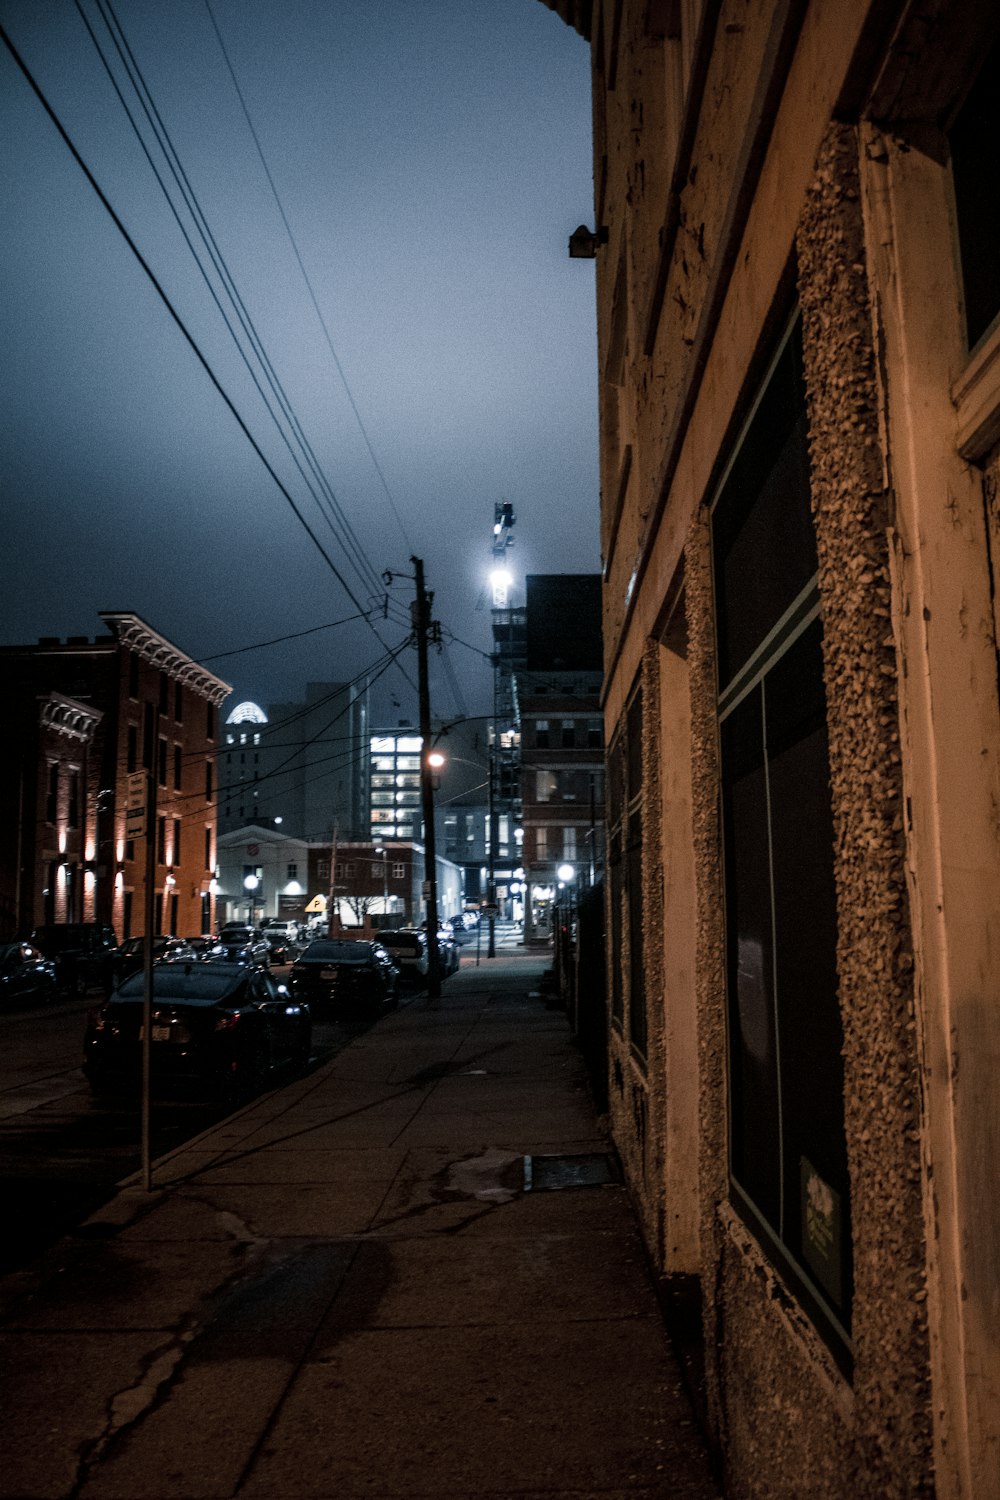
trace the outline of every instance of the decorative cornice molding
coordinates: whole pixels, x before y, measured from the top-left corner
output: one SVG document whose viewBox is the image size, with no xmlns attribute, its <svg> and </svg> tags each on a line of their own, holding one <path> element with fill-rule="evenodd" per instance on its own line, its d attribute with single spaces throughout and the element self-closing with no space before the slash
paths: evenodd
<svg viewBox="0 0 1000 1500">
<path fill-rule="evenodd" d="M 41 727 L 85 743 L 91 741 L 95 727 L 103 716 L 102 711 L 54 692 L 39 697 L 39 723 Z"/>
<path fill-rule="evenodd" d="M 191 688 L 216 706 L 220 705 L 232 690 L 231 686 L 220 679 L 189 657 L 134 613 L 101 611 L 99 616 L 110 628 L 120 644 L 128 647 L 156 667 L 184 685 Z"/>
</svg>

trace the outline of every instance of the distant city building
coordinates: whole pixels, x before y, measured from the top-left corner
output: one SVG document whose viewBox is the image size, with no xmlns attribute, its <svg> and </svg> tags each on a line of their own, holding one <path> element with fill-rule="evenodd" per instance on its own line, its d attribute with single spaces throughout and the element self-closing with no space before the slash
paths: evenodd
<svg viewBox="0 0 1000 1500">
<path fill-rule="evenodd" d="M 250 824 L 270 825 L 300 839 L 328 838 L 334 829 L 344 837 L 359 837 L 367 832 L 367 768 L 368 708 L 366 685 L 325 682 L 309 682 L 304 701 L 270 704 L 266 709 L 251 701 L 240 702 L 228 715 L 225 727 L 225 744 L 220 759 L 219 832 L 228 833 Z"/>
<path fill-rule="evenodd" d="M 603 673 L 601 621 L 601 583 L 599 575 L 561 575 L 529 575 L 526 579 L 523 648 L 513 674 L 514 716 L 518 734 L 523 842 L 520 862 L 523 869 L 525 940 L 549 934 L 552 904 L 560 889 L 560 867 L 571 867 L 562 878 L 562 886 L 591 886 L 604 874 L 604 742 L 600 697 Z"/>
<path fill-rule="evenodd" d="M 219 925 L 226 920 L 248 920 L 256 923 L 270 916 L 304 921 L 310 896 L 308 883 L 309 845 L 303 840 L 294 838 L 271 826 L 250 824 L 237 830 L 218 834 L 217 908 Z"/>
<path fill-rule="evenodd" d="M 91 640 L 84 636 L 42 638 L 36 645 L 0 648 L 7 712 L 7 732 L 0 744 L 0 927 L 4 937 L 28 934 L 34 926 L 55 922 L 94 921 L 114 927 L 119 938 L 144 933 L 145 839 L 126 828 L 130 779 L 152 772 L 156 789 L 156 820 L 148 835 L 154 840 L 154 927 L 157 932 L 196 933 L 211 928 L 214 918 L 217 709 L 231 690 L 134 613 L 101 612 L 109 634 Z"/>
<path fill-rule="evenodd" d="M 394 730 L 383 729 L 373 732 L 369 741 L 369 784 L 370 788 L 369 831 L 374 840 L 411 841 L 420 837 L 422 827 L 420 773 L 422 738 L 411 726 L 402 726 Z"/>
</svg>

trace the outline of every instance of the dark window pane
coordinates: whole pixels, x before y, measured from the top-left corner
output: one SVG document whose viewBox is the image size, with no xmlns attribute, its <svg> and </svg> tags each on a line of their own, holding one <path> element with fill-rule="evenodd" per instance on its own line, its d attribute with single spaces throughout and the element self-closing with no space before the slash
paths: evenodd
<svg viewBox="0 0 1000 1500">
<path fill-rule="evenodd" d="M 777 1062 L 774 1012 L 772 918 L 768 848 L 767 793 L 764 764 L 762 693 L 759 686 L 735 709 L 722 726 L 722 760 L 730 1052 L 731 1172 L 776 1231 L 780 1224 L 780 1136 Z"/>
<path fill-rule="evenodd" d="M 1000 139 L 1000 94 L 996 73 L 1000 63 L 1000 43 L 996 43 L 988 54 L 979 75 L 949 132 L 968 343 L 971 348 L 984 334 L 1000 310 L 1000 166 L 997 144 Z"/>
<path fill-rule="evenodd" d="M 797 323 L 772 374 L 715 507 L 712 524 L 718 631 L 719 681 L 723 688 L 744 664 L 816 572 L 817 558 L 811 515 L 805 403 L 800 328 Z"/>
<path fill-rule="evenodd" d="M 632 1044 L 644 1055 L 647 1047 L 647 1027 L 646 996 L 644 979 L 641 814 L 635 812 L 629 820 L 629 844 L 626 857 L 626 872 L 630 951 L 629 978 L 629 1034 Z"/>
<path fill-rule="evenodd" d="M 821 626 L 816 620 L 771 670 L 765 683 L 778 1010 L 781 1044 L 781 1090 L 783 1121 L 785 1204 L 784 1238 L 792 1253 L 808 1266 L 842 1314 L 849 1300 L 848 1178 L 843 1110 L 843 1040 L 836 971 L 836 906 L 833 873 L 833 833 L 821 650 Z M 799 1199 L 804 1162 L 815 1194 L 835 1208 L 836 1243 L 806 1232 L 806 1210 Z"/>
</svg>

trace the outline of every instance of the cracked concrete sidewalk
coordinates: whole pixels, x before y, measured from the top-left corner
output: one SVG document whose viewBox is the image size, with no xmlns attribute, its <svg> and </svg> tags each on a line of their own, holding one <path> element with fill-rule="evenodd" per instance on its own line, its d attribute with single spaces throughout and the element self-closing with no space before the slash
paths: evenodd
<svg viewBox="0 0 1000 1500">
<path fill-rule="evenodd" d="M 627 1194 L 618 1181 L 546 1191 L 525 1170 L 525 1158 L 602 1158 L 610 1150 L 594 1116 L 583 1066 L 563 1015 L 545 1009 L 536 992 L 542 960 L 513 952 L 449 978 L 439 1010 L 422 999 L 384 1019 L 310 1076 L 266 1096 L 157 1164 L 152 1195 L 134 1183 L 35 1265 L 1 1282 L 0 1493 L 6 1500 L 136 1500 L 376 1496 L 664 1497 L 705 1500 L 718 1495 L 664 1330 Z"/>
</svg>

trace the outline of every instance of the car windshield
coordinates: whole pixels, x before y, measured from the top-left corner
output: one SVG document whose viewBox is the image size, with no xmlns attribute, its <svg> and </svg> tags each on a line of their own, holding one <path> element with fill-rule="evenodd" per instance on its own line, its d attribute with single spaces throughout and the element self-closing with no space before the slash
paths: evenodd
<svg viewBox="0 0 1000 1500">
<path fill-rule="evenodd" d="M 367 962 L 370 958 L 370 950 L 367 944 L 354 941 L 319 940 L 309 945 L 303 956 L 306 959 L 335 963 L 352 962 Z"/>
<path fill-rule="evenodd" d="M 245 970 L 227 966 L 198 965 L 189 966 L 173 965 L 153 968 L 153 998 L 175 1000 L 181 1003 L 199 1002 L 210 1003 L 225 997 L 234 987 L 234 981 L 245 977 Z M 123 999 L 143 998 L 144 978 L 141 974 L 128 979 L 118 990 L 118 995 Z"/>
</svg>

